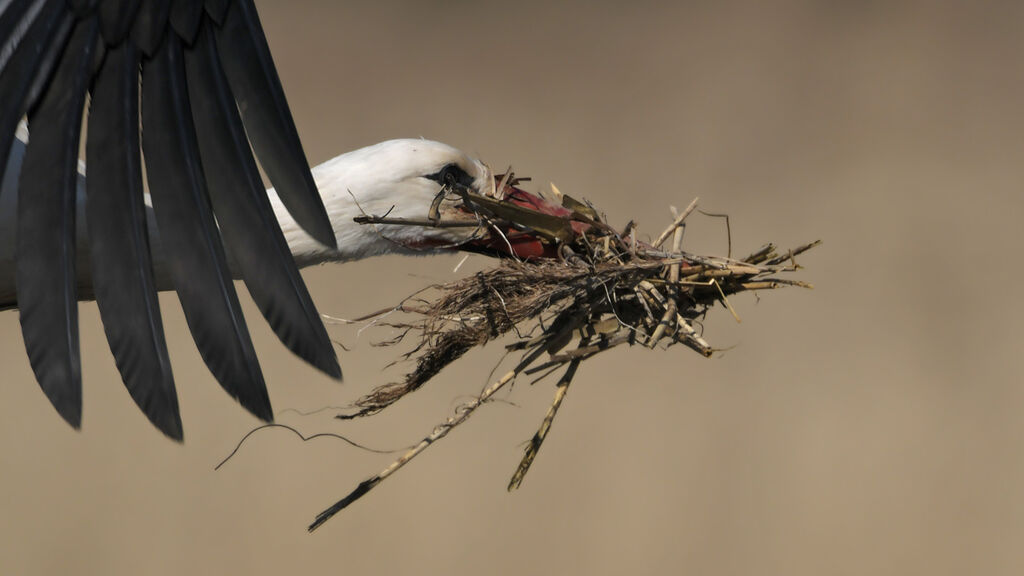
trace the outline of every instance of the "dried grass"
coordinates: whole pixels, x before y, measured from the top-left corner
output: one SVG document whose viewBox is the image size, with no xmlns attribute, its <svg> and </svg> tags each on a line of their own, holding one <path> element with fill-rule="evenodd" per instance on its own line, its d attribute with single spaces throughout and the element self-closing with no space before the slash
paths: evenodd
<svg viewBox="0 0 1024 576">
<path fill-rule="evenodd" d="M 625 344 L 664 349 L 680 344 L 708 357 L 715 351 L 695 326 L 717 302 L 735 314 L 727 298 L 740 292 L 792 286 L 811 288 L 809 284 L 779 276 L 800 269 L 796 257 L 820 243 L 816 241 L 781 253 L 771 243 L 743 258 L 700 256 L 681 250 L 683 225 L 698 203 L 696 199 L 650 245 L 639 242 L 632 222 L 621 232 L 612 229 L 593 207 L 560 194 L 562 204 L 572 212 L 560 220 L 529 214 L 462 191 L 465 203 L 489 229 L 524 229 L 557 245 L 558 258 L 524 262 L 508 258 L 500 266 L 448 284 L 435 286 L 404 301 L 382 324 L 399 329 L 399 336 L 386 344 L 414 339 L 415 347 L 403 356 L 416 365 L 403 380 L 379 387 L 356 403 L 356 412 L 338 418 L 353 418 L 377 413 L 430 381 L 444 368 L 474 348 L 504 336 L 516 335 L 507 350 L 523 354 L 514 368 L 457 411 L 388 468 L 360 484 L 354 491 L 318 516 L 311 531 L 364 494 L 463 421 L 495 393 L 522 374 L 547 376 L 564 367 L 552 405 L 509 484 L 510 491 L 520 485 L 547 433 L 580 364 L 609 349 Z M 567 234 L 572 222 L 585 224 L 586 231 Z M 367 217 L 364 222 L 387 222 L 384 218 Z M 660 248 L 671 237 L 673 241 L 670 249 Z M 422 225 L 438 225 L 434 219 Z"/>
</svg>

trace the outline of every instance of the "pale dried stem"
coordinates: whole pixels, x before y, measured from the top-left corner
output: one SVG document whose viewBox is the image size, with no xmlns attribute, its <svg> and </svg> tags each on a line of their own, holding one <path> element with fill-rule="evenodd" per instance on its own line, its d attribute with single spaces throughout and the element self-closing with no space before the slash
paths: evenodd
<svg viewBox="0 0 1024 576">
<path fill-rule="evenodd" d="M 512 168 L 513 167 L 509 166 L 495 190 L 495 198 L 498 200 L 504 200 L 504 191 L 509 181 L 512 176 Z"/>
<path fill-rule="evenodd" d="M 706 357 L 711 357 L 713 350 L 709 343 L 704 340 L 696 331 L 692 326 L 689 321 L 680 315 L 677 315 L 676 322 L 677 330 L 683 334 L 683 341 L 692 348 L 696 350 Z"/>
<path fill-rule="evenodd" d="M 479 396 L 457 408 L 456 413 L 434 429 L 431 434 L 424 438 L 416 445 L 375 476 L 362 482 L 347 496 L 319 514 L 307 530 L 311 532 L 401 468 L 435 442 L 444 437 L 453 429 L 467 419 L 477 408 L 505 386 L 515 379 L 518 371 L 512 370 L 486 388 Z"/>
<path fill-rule="evenodd" d="M 663 337 L 668 329 L 675 323 L 675 319 L 678 315 L 677 312 L 678 308 L 675 299 L 670 299 L 667 305 L 664 313 L 658 324 L 647 343 L 647 347 L 653 349 Z"/>
<path fill-rule="evenodd" d="M 536 366 L 524 370 L 524 374 L 531 375 L 559 365 L 568 363 L 577 359 L 584 360 L 596 354 L 631 341 L 633 335 L 627 330 L 623 330 L 615 334 L 600 340 L 596 343 L 578 347 L 577 349 L 559 354 L 552 355 L 549 360 Z M 638 330 L 641 336 L 644 334 Z"/>
<path fill-rule="evenodd" d="M 552 404 L 549 408 L 539 428 L 529 443 L 522 459 L 511 479 L 507 487 L 507 491 L 518 489 L 530 468 L 536 456 L 550 429 L 554 419 L 564 399 L 570 385 L 583 358 L 578 358 L 571 361 L 556 386 L 556 390 Z M 585 338 L 580 344 L 580 348 L 586 346 L 587 342 Z"/>
<path fill-rule="evenodd" d="M 741 323 L 742 321 L 738 314 L 732 306 L 728 300 L 718 281 L 712 278 L 711 281 L 717 289 L 721 297 L 722 302 L 732 315 L 737 323 Z"/>
<path fill-rule="evenodd" d="M 365 224 L 380 224 L 423 227 L 432 228 L 462 228 L 479 227 L 480 223 L 476 221 L 462 220 L 433 220 L 428 218 L 420 219 L 411 218 L 389 217 L 373 216 L 367 215 L 353 218 L 356 223 Z"/>
<path fill-rule="evenodd" d="M 652 246 L 655 248 L 659 248 L 668 238 L 683 222 L 696 207 L 700 197 L 696 197 L 688 206 L 673 222 L 669 227 L 665 229 L 653 243 Z"/>
<path fill-rule="evenodd" d="M 775 289 L 780 287 L 782 285 L 778 282 L 772 281 L 761 281 L 757 282 L 750 282 L 739 284 L 745 290 L 762 290 Z"/>
<path fill-rule="evenodd" d="M 673 253 L 677 253 L 680 252 L 683 235 L 683 228 L 676 227 L 674 234 L 672 249 Z M 669 281 L 673 283 L 678 282 L 680 274 L 680 269 L 681 263 L 676 263 L 670 264 L 669 271 Z"/>
</svg>

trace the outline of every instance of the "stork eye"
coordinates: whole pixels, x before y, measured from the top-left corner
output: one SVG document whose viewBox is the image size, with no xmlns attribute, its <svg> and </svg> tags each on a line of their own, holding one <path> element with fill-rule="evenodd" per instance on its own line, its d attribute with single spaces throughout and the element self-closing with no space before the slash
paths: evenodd
<svg viewBox="0 0 1024 576">
<path fill-rule="evenodd" d="M 457 167 L 453 165 L 448 165 L 442 172 L 442 180 L 444 184 L 450 185 L 454 185 L 458 180 L 458 176 L 457 172 L 461 172 Z"/>
<path fill-rule="evenodd" d="M 463 169 L 456 164 L 448 164 L 436 173 L 426 176 L 426 178 L 437 182 L 443 186 L 453 186 L 460 185 L 469 187 L 472 184 L 473 180 Z"/>
</svg>

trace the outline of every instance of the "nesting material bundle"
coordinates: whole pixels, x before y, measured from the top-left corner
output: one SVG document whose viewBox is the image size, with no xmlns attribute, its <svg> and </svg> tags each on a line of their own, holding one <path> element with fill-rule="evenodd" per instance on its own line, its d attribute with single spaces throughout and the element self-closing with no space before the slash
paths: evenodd
<svg viewBox="0 0 1024 576">
<path fill-rule="evenodd" d="M 594 207 L 558 193 L 562 209 L 558 215 L 542 214 L 513 201 L 516 188 L 499 200 L 462 191 L 466 208 L 498 242 L 513 242 L 502 230 L 526 232 L 544 242 L 547 258 L 506 259 L 495 268 L 418 293 L 377 318 L 377 323 L 398 329 L 398 336 L 388 343 L 414 339 L 415 347 L 403 356 L 415 365 L 403 380 L 380 387 L 357 402 L 355 413 L 338 417 L 351 418 L 376 413 L 432 380 L 442 369 L 471 350 L 499 338 L 513 338 L 507 349 L 520 357 L 514 367 L 455 412 L 385 470 L 359 484 L 350 494 L 320 514 L 309 529 L 314 529 L 366 493 L 457 426 L 497 392 L 523 375 L 534 381 L 557 376 L 555 398 L 508 485 L 509 491 L 520 486 L 547 434 L 580 364 L 606 351 L 624 345 L 663 349 L 685 347 L 709 358 L 716 350 L 701 333 L 700 321 L 718 303 L 735 315 L 728 298 L 740 292 L 769 290 L 787 286 L 812 287 L 806 283 L 781 276 L 800 269 L 797 257 L 820 243 L 816 241 L 784 252 L 769 244 L 743 258 L 704 256 L 684 252 L 681 245 L 686 220 L 696 208 L 696 198 L 652 243 L 641 242 L 632 222 L 617 232 Z M 388 223 L 386 218 L 366 217 L 366 223 Z"/>
</svg>

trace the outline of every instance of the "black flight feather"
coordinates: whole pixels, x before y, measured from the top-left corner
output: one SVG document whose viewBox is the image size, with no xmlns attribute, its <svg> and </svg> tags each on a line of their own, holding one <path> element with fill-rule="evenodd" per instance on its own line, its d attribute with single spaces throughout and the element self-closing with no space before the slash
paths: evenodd
<svg viewBox="0 0 1024 576">
<path fill-rule="evenodd" d="M 44 4 L 46 0 L 33 0 L 20 2 L 9 2 L 0 13 L 0 70 L 2 70 L 18 46 Z"/>
<path fill-rule="evenodd" d="M 35 128 L 25 154 L 19 187 L 16 249 L 16 278 L 22 330 L 31 365 L 41 387 L 62 417 L 76 428 L 80 426 L 82 403 L 75 266 L 75 223 L 78 150 L 83 107 L 98 30 L 95 18 L 78 22 L 52 81 L 38 106 L 30 112 L 30 125 Z"/>
<path fill-rule="evenodd" d="M 54 45 L 63 45 L 68 35 L 73 17 L 66 9 L 65 0 L 49 0 L 32 22 L 11 58 L 0 74 L 0 158 L 4 159 L 8 158 L 17 125 L 31 104 L 28 100 L 28 95 L 36 78 L 48 79 L 54 60 L 45 58 Z M 6 169 L 6 161 L 0 164 L 0 172 Z"/>
<path fill-rule="evenodd" d="M 205 0 L 205 9 L 217 25 L 221 25 L 223 22 L 225 14 L 230 4 L 230 0 Z"/>
<path fill-rule="evenodd" d="M 226 12 L 223 25 L 217 29 L 216 40 L 224 68 L 250 140 L 263 167 L 285 206 L 298 224 L 314 238 L 329 247 L 336 247 L 336 241 L 331 224 L 313 180 L 275 68 L 252 0 L 234 0 Z"/>
<path fill-rule="evenodd" d="M 33 80 L 25 100 L 26 109 L 30 110 L 48 86 L 51 78 L 50 73 L 56 64 L 64 55 L 65 44 L 69 36 L 70 31 L 75 22 L 74 18 L 66 16 L 61 21 L 58 29 L 54 35 L 55 41 L 50 42 L 37 65 L 39 71 Z"/>
<path fill-rule="evenodd" d="M 152 56 L 156 51 L 162 40 L 167 28 L 167 23 L 171 6 L 170 0 L 141 0 L 131 32 L 131 40 L 145 55 Z"/>
<path fill-rule="evenodd" d="M 95 8 L 97 3 L 100 0 L 67 0 L 70 9 L 79 17 L 84 17 L 90 15 Z"/>
<path fill-rule="evenodd" d="M 246 408 L 264 420 L 272 420 L 272 411 L 264 382 L 230 276 L 224 251 L 211 208 L 195 139 L 195 131 L 185 81 L 181 43 L 176 34 L 165 34 L 163 43 L 153 59 L 143 62 L 142 141 L 150 190 L 158 227 L 168 266 L 194 339 L 205 362 L 222 386 Z"/>
<path fill-rule="evenodd" d="M 305 230 L 327 246 L 336 246 L 333 230 L 311 175 L 252 0 L 0 0 L 0 178 L 19 122 L 29 110 L 31 138 L 20 176 L 19 240 L 16 263 L 26 342 L 37 377 L 63 416 L 76 427 L 80 423 L 81 403 L 74 282 L 75 180 L 84 92 L 94 82 L 86 152 L 90 167 L 85 206 L 92 255 L 93 287 L 110 345 L 129 392 L 150 420 L 170 437 L 181 439 L 181 421 L 156 297 L 141 185 L 138 129 L 139 107 L 142 113 L 142 142 L 163 252 L 197 346 L 217 380 L 248 409 L 263 419 L 271 419 L 269 398 L 230 276 L 218 226 L 222 226 L 255 301 L 283 342 L 297 354 L 332 376 L 341 376 L 336 357 L 271 211 L 249 149 L 250 141 L 288 210 Z M 193 118 L 213 118 L 202 125 L 203 156 L 218 169 L 208 175 L 215 194 L 211 207 Z M 205 27 L 203 42 L 189 57 L 196 88 L 186 86 L 182 41 L 192 44 L 201 25 Z M 143 70 L 143 100 L 137 100 L 139 62 Z M 197 109 L 194 116 L 189 97 L 195 98 Z"/>
<path fill-rule="evenodd" d="M 187 50 L 185 58 L 187 77 L 200 152 L 217 220 L 231 254 L 237 263 L 252 297 L 282 342 L 299 356 L 333 377 L 341 377 L 335 352 L 321 320 L 304 284 L 262 184 L 235 102 L 223 73 L 213 37 L 212 21 L 201 25 L 193 47 Z"/>
<path fill-rule="evenodd" d="M 152 269 L 139 149 L 138 50 L 129 42 L 123 42 L 118 48 L 111 50 L 93 85 L 87 140 L 86 218 L 90 243 L 94 290 L 105 332 L 117 365 L 129 393 L 150 421 L 169 437 L 181 441 L 183 433 L 174 383 L 166 345 Z"/>
<path fill-rule="evenodd" d="M 136 15 L 136 11 L 139 7 L 139 0 L 103 0 L 99 6 L 101 34 L 106 44 L 110 46 L 117 46 L 122 42 L 131 30 Z"/>
<path fill-rule="evenodd" d="M 172 6 L 169 18 L 170 25 L 187 44 L 191 45 L 194 41 L 199 25 L 201 17 L 204 11 L 203 0 L 176 0 Z"/>
</svg>

